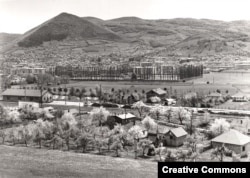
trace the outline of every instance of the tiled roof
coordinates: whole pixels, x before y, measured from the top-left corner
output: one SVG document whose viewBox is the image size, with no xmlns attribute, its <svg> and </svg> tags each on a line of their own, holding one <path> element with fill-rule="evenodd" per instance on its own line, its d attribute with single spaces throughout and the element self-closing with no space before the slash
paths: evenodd
<svg viewBox="0 0 250 178">
<path fill-rule="evenodd" d="M 217 142 L 230 144 L 237 145 L 244 145 L 250 142 L 250 137 L 239 132 L 239 131 L 232 129 L 231 130 L 222 134 L 211 140 L 213 142 Z"/>
<path fill-rule="evenodd" d="M 179 128 L 174 128 L 169 131 L 172 132 L 176 137 L 180 137 L 188 134 L 187 133 L 182 127 L 181 127 L 177 127 Z"/>
</svg>

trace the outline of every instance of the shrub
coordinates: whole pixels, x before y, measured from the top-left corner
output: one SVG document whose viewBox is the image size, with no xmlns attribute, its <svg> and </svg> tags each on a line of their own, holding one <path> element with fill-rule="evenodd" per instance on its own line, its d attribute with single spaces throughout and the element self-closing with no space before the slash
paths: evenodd
<svg viewBox="0 0 250 178">
<path fill-rule="evenodd" d="M 202 120 L 198 123 L 198 127 L 199 127 L 203 128 L 208 126 L 209 124 L 209 120 Z"/>
<path fill-rule="evenodd" d="M 108 116 L 106 123 L 103 123 L 109 127 L 109 129 L 113 129 L 116 124 L 114 117 L 112 117 Z"/>
<path fill-rule="evenodd" d="M 118 105 L 117 104 L 109 103 L 103 103 L 102 106 L 108 108 L 118 108 Z"/>
</svg>

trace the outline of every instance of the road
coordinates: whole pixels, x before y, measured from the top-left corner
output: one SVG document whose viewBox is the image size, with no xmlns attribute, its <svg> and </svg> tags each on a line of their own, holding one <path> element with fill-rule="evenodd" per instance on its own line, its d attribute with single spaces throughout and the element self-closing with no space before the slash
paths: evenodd
<svg viewBox="0 0 250 178">
<path fill-rule="evenodd" d="M 0 145 L 0 178 L 84 178 L 146 178 L 157 178 L 157 163 L 149 161 L 128 159 L 122 158 L 117 158 L 106 156 L 102 156 L 86 154 L 67 152 L 56 150 L 39 149 L 22 147 L 16 147 L 12 146 Z"/>
</svg>

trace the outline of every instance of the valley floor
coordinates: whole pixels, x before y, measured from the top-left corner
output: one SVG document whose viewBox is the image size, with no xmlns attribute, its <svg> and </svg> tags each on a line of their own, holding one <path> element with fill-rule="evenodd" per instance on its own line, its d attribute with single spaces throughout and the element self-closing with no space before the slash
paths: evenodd
<svg viewBox="0 0 250 178">
<path fill-rule="evenodd" d="M 152 178 L 157 177 L 157 163 L 153 162 L 133 160 L 128 159 L 103 156 L 66 152 L 55 150 L 38 149 L 22 147 L 15 147 L 3 145 L 0 145 L 0 177 L 3 178 L 72 178 L 76 178 L 80 177 L 89 178 L 100 178 L 98 177 L 107 178 Z"/>
</svg>

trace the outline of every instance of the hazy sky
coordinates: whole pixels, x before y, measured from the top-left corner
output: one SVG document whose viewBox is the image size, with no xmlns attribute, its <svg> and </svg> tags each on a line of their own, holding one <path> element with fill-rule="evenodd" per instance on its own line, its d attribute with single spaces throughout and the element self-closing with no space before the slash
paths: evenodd
<svg viewBox="0 0 250 178">
<path fill-rule="evenodd" d="M 165 19 L 182 17 L 180 18 L 203 18 L 221 20 L 229 21 L 236 20 L 250 20 L 250 15 L 249 11 L 250 7 L 250 0 L 0 0 L 0 32 L 17 33 L 23 33 L 62 12 L 67 12 L 79 16 L 92 16 L 104 19 L 110 19 L 125 16 L 135 16 L 146 19 Z"/>
</svg>

